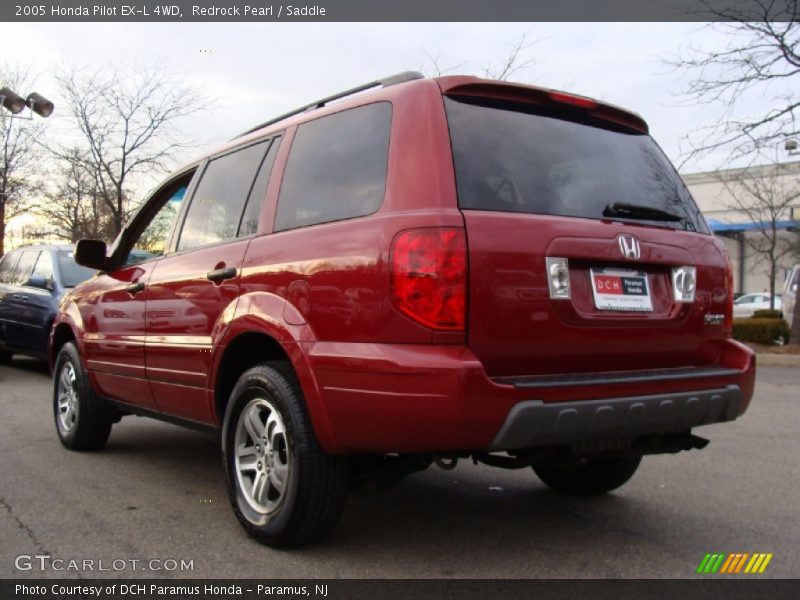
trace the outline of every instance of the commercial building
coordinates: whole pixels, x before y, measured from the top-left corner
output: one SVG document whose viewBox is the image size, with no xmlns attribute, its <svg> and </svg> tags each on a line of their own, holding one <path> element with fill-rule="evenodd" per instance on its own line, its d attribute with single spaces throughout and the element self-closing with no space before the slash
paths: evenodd
<svg viewBox="0 0 800 600">
<path fill-rule="evenodd" d="M 800 160 L 776 165 L 757 166 L 683 175 L 683 179 L 699 206 L 714 233 L 724 240 L 734 269 L 735 291 L 742 293 L 763 292 L 769 290 L 769 266 L 750 245 L 765 239 L 760 230 L 770 227 L 774 219 L 777 227 L 777 239 L 780 247 L 793 246 L 794 250 L 781 259 L 777 273 L 776 292 L 780 291 L 792 265 L 798 262 L 800 258 L 796 252 L 800 251 Z M 771 204 L 776 207 L 785 203 L 785 198 L 794 197 L 783 209 L 775 213 L 775 220 L 768 208 L 753 209 L 759 205 Z"/>
</svg>

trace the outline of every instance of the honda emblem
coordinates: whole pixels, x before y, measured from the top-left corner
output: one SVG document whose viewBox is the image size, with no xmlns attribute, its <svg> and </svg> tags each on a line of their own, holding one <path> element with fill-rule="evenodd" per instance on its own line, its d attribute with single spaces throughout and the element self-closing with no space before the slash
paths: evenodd
<svg viewBox="0 0 800 600">
<path fill-rule="evenodd" d="M 622 235 L 618 237 L 619 249 L 624 257 L 631 260 L 638 260 L 641 256 L 640 244 L 635 237 L 628 235 Z"/>
</svg>

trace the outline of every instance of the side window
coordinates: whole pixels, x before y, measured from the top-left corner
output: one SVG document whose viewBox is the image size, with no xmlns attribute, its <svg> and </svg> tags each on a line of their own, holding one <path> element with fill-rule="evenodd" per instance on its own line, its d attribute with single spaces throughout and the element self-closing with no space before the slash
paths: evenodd
<svg viewBox="0 0 800 600">
<path fill-rule="evenodd" d="M 244 206 L 253 185 L 254 179 L 263 159 L 269 142 L 261 142 L 217 158 L 209 162 L 193 195 L 182 230 L 178 246 L 179 251 L 207 245 L 236 238 Z"/>
<path fill-rule="evenodd" d="M 278 231 L 372 214 L 381 206 L 385 192 L 389 141 L 392 111 L 390 102 L 382 102 L 343 111 L 299 125 L 292 144 L 281 187 L 274 230 Z"/>
<path fill-rule="evenodd" d="M 23 251 L 14 272 L 11 283 L 15 285 L 23 285 L 27 282 L 31 275 L 40 251 L 38 250 L 26 250 L 28 251 Z"/>
<path fill-rule="evenodd" d="M 32 273 L 30 277 L 39 277 L 49 281 L 53 279 L 54 274 L 53 263 L 51 252 L 47 250 L 43 250 L 40 254 Z"/>
<path fill-rule="evenodd" d="M 261 211 L 265 197 L 270 176 L 277 152 L 280 145 L 281 137 L 277 137 L 272 142 L 267 153 L 262 162 L 247 201 L 238 234 L 240 237 L 255 234 L 257 229 Z"/>
<path fill-rule="evenodd" d="M 19 257 L 19 253 L 15 251 L 5 255 L 0 263 L 0 283 L 7 284 L 11 282 L 16 263 Z"/>
<path fill-rule="evenodd" d="M 126 265 L 133 265 L 164 254 L 173 227 L 179 213 L 189 184 L 194 171 L 176 181 L 171 182 L 162 190 L 157 193 L 163 204 L 138 236 L 132 246 L 124 263 Z"/>
</svg>

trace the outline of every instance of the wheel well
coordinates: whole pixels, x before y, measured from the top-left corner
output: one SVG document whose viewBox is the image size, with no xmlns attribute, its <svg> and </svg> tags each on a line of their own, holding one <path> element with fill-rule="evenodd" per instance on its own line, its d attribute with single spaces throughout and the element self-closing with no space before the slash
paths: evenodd
<svg viewBox="0 0 800 600">
<path fill-rule="evenodd" d="M 239 378 L 245 371 L 258 364 L 269 361 L 282 363 L 282 367 L 293 373 L 293 368 L 288 356 L 280 344 L 272 337 L 259 333 L 246 333 L 235 338 L 226 348 L 219 365 L 215 389 L 215 410 L 220 423 L 222 423 L 230 394 Z"/>
<path fill-rule="evenodd" d="M 54 333 L 52 346 L 50 356 L 52 363 L 54 363 L 59 352 L 63 345 L 70 341 L 75 341 L 75 336 L 69 325 L 63 323 L 58 325 Z"/>
</svg>

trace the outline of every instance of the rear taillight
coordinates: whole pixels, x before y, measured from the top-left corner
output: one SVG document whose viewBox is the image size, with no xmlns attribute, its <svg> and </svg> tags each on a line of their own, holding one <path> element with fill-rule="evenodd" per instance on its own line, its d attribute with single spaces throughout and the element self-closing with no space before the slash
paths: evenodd
<svg viewBox="0 0 800 600">
<path fill-rule="evenodd" d="M 406 230 L 397 235 L 392 243 L 391 263 L 392 302 L 398 310 L 420 323 L 433 329 L 452 331 L 464 330 L 465 324 L 466 298 L 466 240 L 464 230 L 460 228 L 442 227 Z"/>
</svg>

